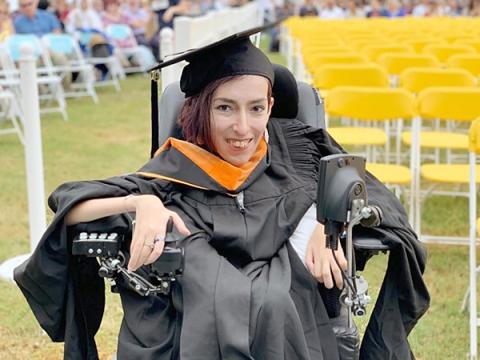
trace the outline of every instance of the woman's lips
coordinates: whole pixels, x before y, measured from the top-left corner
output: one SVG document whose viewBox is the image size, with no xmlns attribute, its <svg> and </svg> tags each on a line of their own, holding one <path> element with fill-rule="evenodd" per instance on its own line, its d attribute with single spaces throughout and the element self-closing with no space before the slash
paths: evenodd
<svg viewBox="0 0 480 360">
<path fill-rule="evenodd" d="M 235 149 L 236 150 L 243 150 L 247 148 L 248 146 L 253 140 L 252 138 L 248 139 L 228 139 L 227 142 L 231 148 Z"/>
</svg>

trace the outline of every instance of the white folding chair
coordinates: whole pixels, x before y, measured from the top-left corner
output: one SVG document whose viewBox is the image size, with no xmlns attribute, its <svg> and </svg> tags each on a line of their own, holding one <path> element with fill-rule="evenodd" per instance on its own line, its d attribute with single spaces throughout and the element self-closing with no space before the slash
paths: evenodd
<svg viewBox="0 0 480 360">
<path fill-rule="evenodd" d="M 132 30 L 127 24 L 112 24 L 106 27 L 106 32 L 110 39 L 112 39 L 122 57 L 129 60 L 133 60 L 135 64 L 130 66 L 124 67 L 125 73 L 146 72 L 155 64 L 155 59 L 150 49 L 144 46 L 138 45 Z M 126 47 L 119 46 L 122 42 L 126 41 L 132 44 L 132 46 Z"/>
<path fill-rule="evenodd" d="M 18 105 L 14 94 L 11 92 L 0 87 L 0 135 L 16 134 L 23 145 L 24 145 L 24 137 L 23 130 L 20 124 L 21 120 L 22 120 L 19 106 Z M 2 123 L 10 120 L 12 127 L 5 126 L 4 127 Z"/>
<path fill-rule="evenodd" d="M 65 96 L 68 97 L 91 96 L 94 102 L 98 104 L 98 98 L 94 87 L 95 77 L 93 65 L 86 62 L 78 44 L 71 34 L 47 34 L 42 37 L 42 41 L 45 47 L 51 52 L 61 54 L 66 58 L 67 62 L 64 66 L 56 66 L 55 69 L 63 76 L 69 73 L 71 74 L 76 73 L 78 74 L 77 78 L 70 84 L 71 89 L 65 89 Z"/>
<path fill-rule="evenodd" d="M 118 93 L 121 89 L 119 80 L 125 78 L 125 73 L 121 64 L 119 60 L 116 56 L 112 55 L 103 57 L 94 56 L 89 50 L 84 57 L 87 62 L 95 66 L 98 65 L 104 65 L 108 70 L 108 77 L 100 81 L 96 81 L 95 84 L 96 87 L 101 86 L 109 86 L 113 85 Z M 74 34 L 74 36 L 80 43 L 85 45 L 89 44 L 93 36 L 98 33 L 91 31 L 79 31 Z"/>
<path fill-rule="evenodd" d="M 18 63 L 20 59 L 20 47 L 25 43 L 30 44 L 35 49 L 33 54 L 37 61 L 37 80 L 40 90 L 39 98 L 41 107 L 40 111 L 44 113 L 47 112 L 60 112 L 64 120 L 67 121 L 66 104 L 65 97 L 60 77 L 57 75 L 48 53 L 43 47 L 40 41 L 35 35 L 29 34 L 18 34 L 9 36 L 6 40 L 4 48 L 6 51 L 0 57 L 3 73 L 8 80 L 19 85 L 20 72 L 19 74 Z M 21 96 L 19 88 L 14 91 L 17 96 Z"/>
</svg>

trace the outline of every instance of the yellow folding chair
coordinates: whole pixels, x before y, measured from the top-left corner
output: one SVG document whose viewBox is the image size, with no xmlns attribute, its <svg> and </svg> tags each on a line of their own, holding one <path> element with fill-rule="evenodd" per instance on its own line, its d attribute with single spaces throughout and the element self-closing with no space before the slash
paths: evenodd
<svg viewBox="0 0 480 360">
<path fill-rule="evenodd" d="M 406 54 L 398 53 L 387 53 L 382 55 L 377 59 L 377 63 L 384 67 L 390 75 L 394 75 L 398 76 L 405 70 L 409 68 L 419 67 L 426 68 L 435 68 L 440 66 L 439 61 L 432 55 L 427 54 L 405 53 Z"/>
<path fill-rule="evenodd" d="M 423 53 L 434 55 L 441 63 L 446 63 L 449 57 L 459 54 L 465 54 L 469 53 L 473 54 L 476 53 L 475 48 L 469 45 L 455 44 L 433 44 L 427 46 L 423 49 Z"/>
<path fill-rule="evenodd" d="M 480 54 L 458 54 L 450 57 L 447 61 L 447 66 L 454 68 L 460 68 L 469 71 L 472 75 L 476 77 L 480 77 Z"/>
<path fill-rule="evenodd" d="M 475 87 L 477 83 L 476 79 L 469 73 L 466 70 L 460 69 L 420 68 L 413 68 L 405 70 L 400 76 L 399 81 L 399 86 L 417 94 L 426 89 L 433 87 Z M 441 122 L 440 119 L 449 120 L 448 118 L 433 118 L 434 122 L 434 131 L 422 131 L 422 135 L 419 146 L 423 149 L 429 149 L 434 150 L 434 155 L 435 163 L 439 161 L 441 149 L 446 149 L 447 156 L 450 161 L 451 157 L 451 150 L 467 151 L 467 135 L 453 132 L 454 123 L 446 121 Z M 401 136 L 402 142 L 411 147 L 412 140 L 410 131 L 404 131 Z"/>
<path fill-rule="evenodd" d="M 328 116 L 344 117 L 361 121 L 387 122 L 402 119 L 412 119 L 415 115 L 415 106 L 414 95 L 403 89 L 364 87 L 337 87 L 330 91 L 325 102 L 325 108 Z M 339 144 L 349 146 L 372 146 L 387 142 L 385 134 L 372 134 L 371 130 L 380 130 L 371 128 L 349 127 L 336 128 L 332 127 L 327 130 Z M 381 181 L 392 186 L 403 186 L 411 184 L 411 172 L 409 168 L 400 164 L 378 163 L 367 163 L 367 169 Z M 413 204 L 411 197 L 409 203 Z"/>
<path fill-rule="evenodd" d="M 361 51 L 365 49 L 367 47 L 375 45 L 378 46 L 387 46 L 391 44 L 386 39 L 376 38 L 360 38 L 358 39 L 348 39 L 348 43 L 351 48 L 357 51 Z"/>
<path fill-rule="evenodd" d="M 312 66 L 320 66 L 334 64 L 363 64 L 368 63 L 368 59 L 364 56 L 360 54 L 356 53 L 349 53 L 343 52 L 337 53 L 331 52 L 333 53 L 324 53 L 316 55 L 312 55 L 311 59 L 310 59 Z"/>
<path fill-rule="evenodd" d="M 316 68 L 324 65 L 339 64 L 364 64 L 369 62 L 363 55 L 355 53 L 351 53 L 343 52 L 338 53 L 334 52 L 330 53 L 326 52 L 328 53 L 313 54 L 303 59 L 307 68 L 311 73 Z"/>
<path fill-rule="evenodd" d="M 436 44 L 437 45 L 445 44 L 446 42 L 442 39 L 421 38 L 417 38 L 413 35 L 411 35 L 411 39 L 403 41 L 403 43 L 412 47 L 415 51 L 417 53 L 421 54 L 426 47 L 432 45 Z"/>
<path fill-rule="evenodd" d="M 477 52 L 480 52 L 480 40 L 478 40 L 478 38 L 473 37 L 471 38 L 464 38 L 458 39 L 453 42 L 456 44 L 472 46 Z"/>
<path fill-rule="evenodd" d="M 388 53 L 398 53 L 405 54 L 414 53 L 414 49 L 410 46 L 406 45 L 393 45 L 375 45 L 364 47 L 363 51 L 372 61 L 376 61 L 381 55 Z"/>
<path fill-rule="evenodd" d="M 335 53 L 345 53 L 349 54 L 353 51 L 348 47 L 343 45 L 316 45 L 306 46 L 302 44 L 301 51 L 302 55 L 305 59 L 307 57 Z"/>
<path fill-rule="evenodd" d="M 447 163 L 421 164 L 420 154 L 421 144 L 425 146 L 424 133 L 420 132 L 421 124 L 424 119 L 447 119 L 461 123 L 469 123 L 480 116 L 480 88 L 452 87 L 432 87 L 421 92 L 417 98 L 417 109 L 419 116 L 414 119 L 412 125 L 412 139 L 411 143 L 415 189 L 415 218 L 414 225 L 418 235 L 424 240 L 441 242 L 464 241 L 464 238 L 443 237 L 421 234 L 421 181 L 429 181 L 430 189 L 424 195 L 428 195 L 437 184 L 468 184 L 468 166 L 456 163 Z M 464 149 L 466 155 L 468 147 L 468 138 L 465 134 L 451 133 L 438 134 L 435 144 L 430 144 L 436 147 L 441 146 L 445 148 L 452 147 L 459 149 Z M 437 195 L 450 195 L 459 196 L 465 193 L 447 191 L 436 191 Z M 433 131 L 429 136 L 434 137 Z"/>
<path fill-rule="evenodd" d="M 405 70 L 400 74 L 399 81 L 399 86 L 417 94 L 421 91 L 429 87 L 444 86 L 454 86 L 458 87 L 462 86 L 469 87 L 477 85 L 477 81 L 468 71 L 461 69 L 456 69 L 450 68 L 446 69 L 442 68 L 410 68 Z"/>
<path fill-rule="evenodd" d="M 338 86 L 362 86 L 389 87 L 389 82 L 388 75 L 383 68 L 375 64 L 331 64 L 317 67 L 313 71 L 313 83 L 315 87 L 321 91 L 326 89 L 328 90 Z"/>
</svg>

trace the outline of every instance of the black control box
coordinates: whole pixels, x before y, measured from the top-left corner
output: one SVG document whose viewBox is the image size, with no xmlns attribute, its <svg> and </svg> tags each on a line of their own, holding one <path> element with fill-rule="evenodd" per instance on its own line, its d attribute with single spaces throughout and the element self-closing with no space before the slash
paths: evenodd
<svg viewBox="0 0 480 360">
<path fill-rule="evenodd" d="M 92 233 L 82 232 L 74 237 L 72 245 L 72 255 L 83 255 L 89 257 L 115 257 L 119 254 L 120 246 L 123 240 L 123 235 L 116 233 Z"/>
</svg>

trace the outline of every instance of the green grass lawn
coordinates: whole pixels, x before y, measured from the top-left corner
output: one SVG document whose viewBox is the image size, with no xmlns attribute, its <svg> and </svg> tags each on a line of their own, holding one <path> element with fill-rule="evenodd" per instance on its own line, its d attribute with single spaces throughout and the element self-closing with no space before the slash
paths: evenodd
<svg viewBox="0 0 480 360">
<path fill-rule="evenodd" d="M 137 170 L 149 157 L 150 139 L 149 80 L 142 76 L 133 76 L 122 83 L 122 92 L 116 93 L 112 88 L 99 90 L 100 104 L 95 106 L 89 98 L 68 101 L 69 122 L 65 122 L 57 115 L 43 116 L 42 121 L 43 149 L 46 194 L 50 193 L 60 184 L 66 181 L 84 179 L 98 179 Z M 468 314 L 458 312 L 468 281 L 467 248 L 456 246 L 429 246 L 429 259 L 425 277 L 432 295 L 432 306 L 414 330 L 409 339 L 417 359 L 464 359 L 468 349 Z M 24 156 L 23 149 L 16 136 L 0 136 L 0 261 L 29 251 L 28 219 Z M 53 344 L 38 326 L 20 292 L 13 284 L 0 280 L 0 359 L 39 359 L 46 360 L 63 358 L 63 344 Z M 430 233 L 463 235 L 467 233 L 467 204 L 464 200 L 431 198 L 424 206 L 424 229 Z M 109 359 L 116 349 L 116 336 L 121 316 L 121 308 L 117 296 L 109 294 L 107 308 L 97 340 L 102 359 Z M 365 274 L 370 284 L 374 299 L 386 265 L 386 255 L 379 255 L 371 261 Z M 366 323 L 362 320 L 360 326 Z"/>
</svg>

